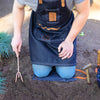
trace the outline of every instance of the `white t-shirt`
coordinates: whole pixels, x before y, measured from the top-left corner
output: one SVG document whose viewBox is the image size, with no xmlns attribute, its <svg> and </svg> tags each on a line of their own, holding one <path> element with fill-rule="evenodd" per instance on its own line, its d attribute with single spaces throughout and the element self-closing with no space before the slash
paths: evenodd
<svg viewBox="0 0 100 100">
<path fill-rule="evenodd" d="M 31 7 L 32 9 L 32 10 L 36 11 L 38 4 L 38 0 L 16 0 L 20 3 L 19 4 L 23 5 L 27 5 Z M 66 0 L 66 1 L 68 8 L 72 10 L 72 9 L 76 3 L 77 4 L 83 2 L 85 0 Z"/>
</svg>

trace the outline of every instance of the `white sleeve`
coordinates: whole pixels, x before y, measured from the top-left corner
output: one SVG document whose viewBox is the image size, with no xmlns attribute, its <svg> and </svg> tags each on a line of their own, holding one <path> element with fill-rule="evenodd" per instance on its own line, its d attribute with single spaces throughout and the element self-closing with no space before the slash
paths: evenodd
<svg viewBox="0 0 100 100">
<path fill-rule="evenodd" d="M 25 0 L 17 0 L 20 5 L 25 5 Z"/>
<path fill-rule="evenodd" d="M 74 3 L 77 4 L 82 2 L 86 0 L 74 0 Z"/>
</svg>

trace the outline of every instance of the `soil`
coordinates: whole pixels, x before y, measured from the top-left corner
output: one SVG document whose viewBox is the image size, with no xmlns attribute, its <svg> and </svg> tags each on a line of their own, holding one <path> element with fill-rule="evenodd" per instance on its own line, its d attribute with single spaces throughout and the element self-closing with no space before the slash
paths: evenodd
<svg viewBox="0 0 100 100">
<path fill-rule="evenodd" d="M 97 83 L 96 78 L 95 69 L 97 65 L 97 50 L 100 49 L 100 8 L 97 4 L 93 3 L 91 6 L 90 13 L 90 15 L 82 31 L 86 35 L 82 36 L 79 35 L 77 39 L 77 68 L 82 69 L 83 67 L 84 66 L 90 63 L 92 64 L 92 66 L 89 70 L 90 74 L 91 85 L 88 85 L 86 80 L 79 80 L 72 82 L 64 83 L 66 82 L 60 82 L 52 81 L 54 82 L 48 81 L 39 81 L 37 80 L 33 81 L 32 78 L 33 73 L 32 69 L 29 55 L 28 38 L 29 19 L 30 19 L 31 10 L 25 8 L 26 12 L 26 15 L 22 31 L 23 44 L 20 56 L 20 70 L 22 74 L 24 79 L 24 83 L 22 83 L 19 79 L 17 83 L 14 82 L 16 73 L 17 71 L 17 64 L 15 54 L 14 56 L 9 58 L 10 59 L 3 59 L 1 63 L 0 61 L 0 70 L 3 74 L 4 75 L 2 76 L 7 78 L 6 83 L 6 93 L 2 95 L 0 95 L 0 100 L 99 100 L 100 96 L 100 87 L 99 89 Z M 11 11 L 12 13 L 12 10 L 13 0 L 0 0 L 0 32 L 2 31 L 6 32 L 6 30 L 9 34 L 12 33 L 13 33 L 12 16 Z M 78 72 L 76 72 L 76 76 L 83 76 L 83 74 Z M 91 16 L 94 15 L 96 16 Z"/>
</svg>

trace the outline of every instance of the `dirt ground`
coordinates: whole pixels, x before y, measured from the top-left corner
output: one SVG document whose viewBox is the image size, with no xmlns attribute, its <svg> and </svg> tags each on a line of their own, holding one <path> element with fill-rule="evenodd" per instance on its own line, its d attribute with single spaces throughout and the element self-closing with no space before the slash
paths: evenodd
<svg viewBox="0 0 100 100">
<path fill-rule="evenodd" d="M 19 79 L 17 83 L 14 82 L 15 78 L 15 75 L 17 71 L 16 57 L 14 56 L 8 59 L 4 59 L 2 63 L 0 63 L 0 71 L 3 72 L 3 77 L 5 77 L 7 78 L 6 83 L 6 92 L 4 95 L 0 95 L 0 100 L 99 100 L 100 98 L 100 89 L 99 89 L 96 81 L 96 77 L 95 70 L 97 63 L 97 50 L 100 49 L 100 7 L 98 4 L 94 3 L 91 6 L 89 18 L 88 18 L 87 22 L 82 30 L 85 34 L 84 36 L 78 36 L 77 47 L 77 68 L 82 69 L 82 67 L 86 65 L 87 64 L 92 63 L 93 67 L 89 69 L 91 82 L 93 84 L 89 85 L 88 86 L 86 80 L 79 80 L 72 82 L 64 83 L 66 82 L 60 82 L 52 81 L 54 82 L 48 81 L 37 81 L 39 80 L 34 81 L 32 80 L 32 76 L 33 74 L 30 59 L 29 55 L 28 38 L 28 31 L 29 25 L 28 27 L 30 15 L 31 11 L 27 10 L 27 7 L 26 10 L 26 15 L 22 31 L 23 45 L 20 56 L 20 70 L 22 73 L 24 79 L 24 83 L 21 83 L 21 81 Z M 5 31 L 3 32 L 13 33 L 12 17 L 12 13 L 11 15 L 12 10 L 13 0 L 0 0 L 0 32 Z M 82 75 L 81 73 L 77 72 L 76 71 L 76 76 Z"/>
</svg>

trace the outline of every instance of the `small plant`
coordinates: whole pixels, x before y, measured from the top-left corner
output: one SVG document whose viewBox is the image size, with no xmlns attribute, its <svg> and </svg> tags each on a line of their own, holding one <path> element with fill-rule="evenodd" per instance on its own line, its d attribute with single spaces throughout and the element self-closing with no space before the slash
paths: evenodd
<svg viewBox="0 0 100 100">
<path fill-rule="evenodd" d="M 14 54 L 14 52 L 12 50 L 11 46 L 11 42 L 12 36 L 6 33 L 2 32 L 0 34 L 0 61 L 2 61 L 2 58 L 7 58 Z M 5 83 L 6 79 L 6 78 L 3 77 L 1 71 L 0 74 L 0 94 L 4 94 L 6 90 L 5 85 L 6 81 Z"/>
<path fill-rule="evenodd" d="M 4 85 L 5 85 L 5 81 L 6 79 L 2 77 L 2 73 L 0 73 L 0 94 L 4 94 L 6 91 L 6 89 Z"/>
<path fill-rule="evenodd" d="M 2 57 L 3 58 L 7 58 L 12 55 L 13 55 L 13 52 L 11 46 L 11 42 L 12 36 L 6 33 L 2 32 L 0 34 L 0 61 Z"/>
</svg>

